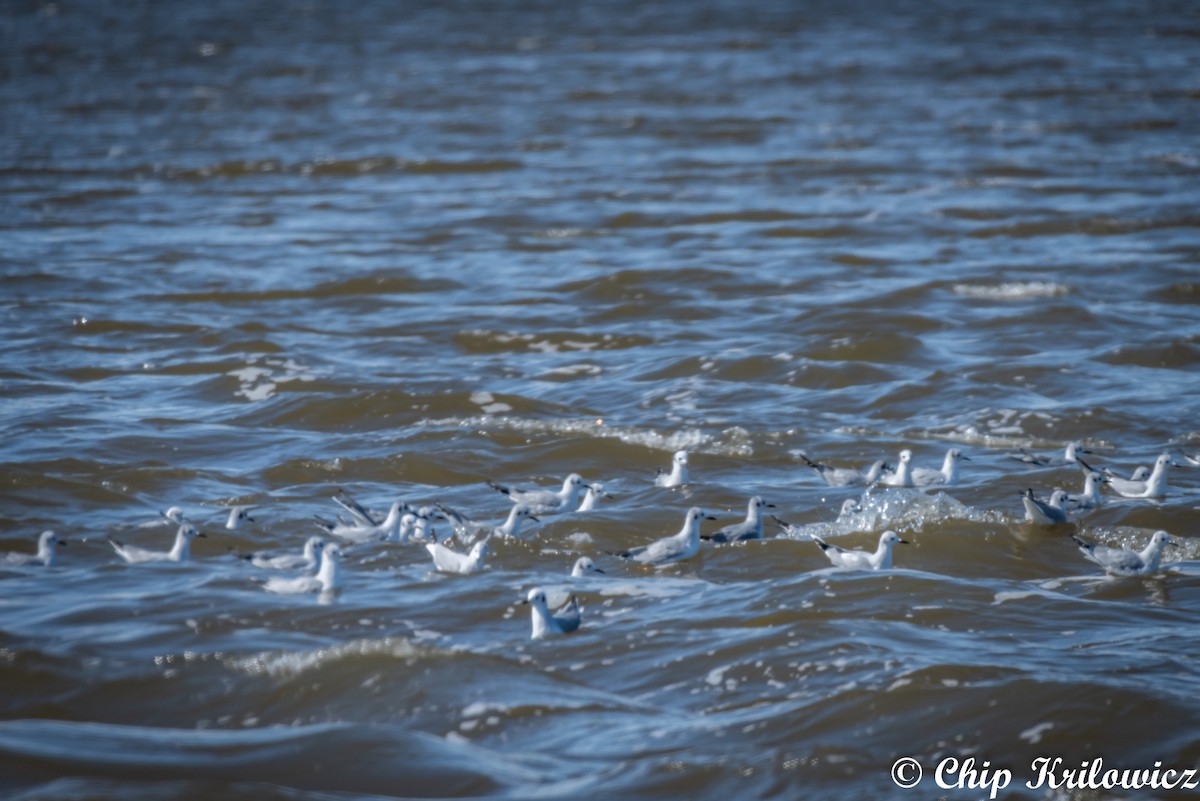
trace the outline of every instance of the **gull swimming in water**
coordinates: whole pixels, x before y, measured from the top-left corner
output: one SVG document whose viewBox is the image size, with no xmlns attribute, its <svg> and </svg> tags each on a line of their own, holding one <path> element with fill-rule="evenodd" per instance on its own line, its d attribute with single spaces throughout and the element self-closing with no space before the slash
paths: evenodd
<svg viewBox="0 0 1200 801">
<path fill-rule="evenodd" d="M 688 473 L 689 455 L 687 450 L 679 450 L 672 456 L 672 466 L 669 472 L 659 469 L 655 478 L 655 485 L 660 487 L 673 488 L 688 483 Z"/>
<path fill-rule="evenodd" d="M 552 515 L 575 510 L 579 502 L 579 496 L 588 486 L 579 474 L 574 473 L 565 478 L 561 490 L 553 491 L 541 489 L 523 490 L 513 488 L 488 481 L 489 486 L 507 496 L 513 503 L 527 505 L 535 515 Z"/>
<path fill-rule="evenodd" d="M 125 544 L 109 536 L 108 541 L 116 552 L 128 563 L 159 562 L 167 561 L 176 562 L 187 562 L 190 558 L 190 552 L 191 540 L 196 537 L 206 537 L 204 533 L 199 532 L 192 524 L 186 522 L 179 526 L 173 548 L 169 551 L 157 551 Z"/>
<path fill-rule="evenodd" d="M 905 449 L 900 452 L 898 466 L 894 472 L 886 474 L 881 478 L 881 483 L 887 486 L 896 487 L 915 487 L 912 472 L 912 454 L 911 450 Z"/>
<path fill-rule="evenodd" d="M 1020 493 L 1025 509 L 1025 518 L 1028 522 L 1045 526 L 1049 526 L 1069 522 L 1068 514 L 1064 505 L 1068 494 L 1062 490 L 1055 490 L 1047 502 L 1034 497 L 1032 489 L 1027 489 Z"/>
<path fill-rule="evenodd" d="M 808 466 L 823 480 L 831 487 L 843 487 L 875 484 L 885 472 L 890 472 L 891 468 L 882 460 L 877 460 L 865 470 L 860 470 L 856 468 L 842 468 L 834 467 L 811 460 L 804 451 L 795 451 Z"/>
<path fill-rule="evenodd" d="M 1080 493 L 1067 493 L 1063 506 L 1068 512 L 1077 513 L 1095 510 L 1101 506 L 1102 500 L 1100 488 L 1108 480 L 1100 474 L 1093 471 L 1086 476 L 1084 490 Z"/>
<path fill-rule="evenodd" d="M 1074 441 L 1067 444 L 1061 456 L 1057 455 L 1044 455 L 1032 453 L 1025 448 L 1021 448 L 1019 453 L 1007 455 L 1011 458 L 1036 467 L 1061 466 L 1071 464 L 1077 464 L 1077 454 L 1091 454 L 1092 452 L 1084 447 L 1081 443 Z"/>
<path fill-rule="evenodd" d="M 606 572 L 596 566 L 594 562 L 591 558 L 585 556 L 580 558 L 575 562 L 571 572 L 571 577 L 578 578 L 593 574 L 603 574 Z"/>
<path fill-rule="evenodd" d="M 230 508 L 227 520 L 224 527 L 229 530 L 235 530 L 239 529 L 242 522 L 255 522 L 253 518 L 249 515 L 249 510 L 257 508 L 253 506 L 243 505 L 237 505 Z"/>
<path fill-rule="evenodd" d="M 256 554 L 239 555 L 254 566 L 262 569 L 283 570 L 303 569 L 314 572 L 318 569 L 321 559 L 322 552 L 327 543 L 319 536 L 311 536 L 306 542 L 302 552 L 298 554 L 294 553 L 271 556 Z"/>
<path fill-rule="evenodd" d="M 746 518 L 742 522 L 726 526 L 709 535 L 701 535 L 702 539 L 710 540 L 716 543 L 732 543 L 759 539 L 763 539 L 763 531 L 762 508 L 774 508 L 773 504 L 766 503 L 761 496 L 754 496 L 749 500 Z"/>
<path fill-rule="evenodd" d="M 455 529 L 455 534 L 461 541 L 472 542 L 482 534 L 484 537 L 497 536 L 504 538 L 519 538 L 525 522 L 540 522 L 527 505 L 518 503 L 512 507 L 506 521 L 498 526 L 476 522 L 462 513 L 444 504 L 438 503 L 439 508 Z"/>
<path fill-rule="evenodd" d="M 439 543 L 430 543 L 425 546 L 433 558 L 436 569 L 440 572 L 468 575 L 484 569 L 484 561 L 489 552 L 489 548 L 486 539 L 475 542 L 468 554 L 460 554 Z"/>
<path fill-rule="evenodd" d="M 33 554 L 14 552 L 7 553 L 2 563 L 14 566 L 29 565 L 39 562 L 46 567 L 54 567 L 57 559 L 57 546 L 66 546 L 67 542 L 57 537 L 56 533 L 51 530 L 46 530 L 39 535 L 37 552 Z"/>
<path fill-rule="evenodd" d="M 588 485 L 586 493 L 576 512 L 585 512 L 594 510 L 600 497 L 612 499 L 612 495 L 605 491 L 603 485 L 597 482 L 593 482 Z"/>
<path fill-rule="evenodd" d="M 1141 552 L 1104 546 L 1087 542 L 1073 535 L 1072 538 L 1086 558 L 1101 566 L 1109 575 L 1123 577 L 1151 575 L 1159 571 L 1163 547 L 1176 544 L 1166 532 L 1161 530 L 1154 533 L 1149 543 Z"/>
<path fill-rule="evenodd" d="M 552 614 L 548 607 L 546 593 L 540 588 L 533 588 L 521 603 L 531 605 L 532 626 L 531 639 L 541 639 L 551 634 L 561 634 L 574 632 L 579 628 L 581 620 L 581 611 L 576 598 L 572 597 L 566 606 Z"/>
<path fill-rule="evenodd" d="M 385 519 L 377 523 L 364 523 L 361 518 L 355 517 L 354 522 L 332 522 L 314 514 L 315 524 L 329 534 L 353 542 L 366 542 L 372 540 L 390 540 L 395 538 L 402 515 L 407 509 L 407 504 L 400 500 L 395 500 L 392 505 Z"/>
<path fill-rule="evenodd" d="M 308 575 L 291 578 L 273 578 L 264 583 L 264 588 L 269 591 L 281 594 L 293 594 L 313 592 L 332 592 L 340 587 L 340 571 L 338 566 L 342 552 L 336 544 L 328 544 L 321 549 L 319 569 L 315 575 Z"/>
<path fill-rule="evenodd" d="M 814 535 L 812 539 L 819 546 L 833 565 L 844 568 L 867 570 L 890 570 L 893 565 L 893 549 L 895 544 L 909 544 L 893 531 L 889 530 L 882 533 L 877 549 L 873 554 L 862 550 L 848 550 L 829 543 Z"/>
<path fill-rule="evenodd" d="M 1171 465 L 1171 458 L 1169 454 L 1164 452 L 1156 460 L 1150 476 L 1144 480 L 1135 480 L 1125 479 L 1106 472 L 1107 485 L 1120 496 L 1133 499 L 1165 497 L 1167 488 L 1167 477 L 1168 469 Z M 1096 471 L 1080 459 L 1079 464 L 1088 473 Z"/>
<path fill-rule="evenodd" d="M 645 564 L 660 566 L 690 559 L 698 553 L 700 548 L 700 519 L 716 520 L 695 506 L 688 510 L 683 527 L 676 535 L 660 539 L 648 545 L 633 548 L 615 555 Z"/>
<path fill-rule="evenodd" d="M 920 467 L 912 469 L 912 480 L 914 485 L 919 487 L 940 485 L 952 486 L 958 483 L 959 461 L 970 461 L 969 457 L 965 456 L 959 448 L 952 448 L 947 451 L 942 467 L 938 470 Z"/>
</svg>

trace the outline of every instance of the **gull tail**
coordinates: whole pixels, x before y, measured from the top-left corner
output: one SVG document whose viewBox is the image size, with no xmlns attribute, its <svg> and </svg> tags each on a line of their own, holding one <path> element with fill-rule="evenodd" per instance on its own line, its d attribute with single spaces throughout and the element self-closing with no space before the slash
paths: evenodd
<svg viewBox="0 0 1200 801">
<path fill-rule="evenodd" d="M 486 483 L 488 486 L 505 495 L 511 495 L 511 489 L 508 487 L 488 480 Z"/>
<path fill-rule="evenodd" d="M 332 534 L 335 527 L 334 523 L 323 518 L 317 515 L 312 516 L 316 525 L 327 533 Z"/>
</svg>

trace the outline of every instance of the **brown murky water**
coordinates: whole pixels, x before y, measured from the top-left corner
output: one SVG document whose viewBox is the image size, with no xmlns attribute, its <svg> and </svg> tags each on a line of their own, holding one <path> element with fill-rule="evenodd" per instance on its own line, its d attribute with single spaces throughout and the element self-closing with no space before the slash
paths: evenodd
<svg viewBox="0 0 1200 801">
<path fill-rule="evenodd" d="M 0 565 L 0 794 L 19 799 L 494 797 L 529 798 L 978 798 L 988 791 L 938 788 L 933 774 L 944 759 L 973 757 L 1013 771 L 1006 798 L 1094 798 L 1096 793 L 1025 788 L 1040 755 L 1128 768 L 1200 767 L 1200 575 L 1195 564 L 1200 471 L 1177 466 L 1162 502 L 1109 502 L 1072 530 L 1099 543 L 1141 546 L 1159 528 L 1182 540 L 1170 575 L 1103 581 L 1065 534 L 1024 524 L 1018 490 L 1082 486 L 1076 467 L 1029 470 L 1006 454 L 1085 441 L 1097 462 L 1125 472 L 1165 452 L 1200 451 L 1200 103 L 1200 15 L 1193 3 L 588 3 L 62 3 L 13 2 L 0 9 L 0 257 L 3 331 L 0 548 L 29 552 L 44 527 L 70 540 L 53 569 Z M 573 471 L 613 493 L 595 512 L 545 519 L 525 541 L 496 541 L 485 573 L 438 576 L 421 546 L 372 544 L 347 550 L 343 590 L 331 599 L 266 593 L 261 572 L 228 550 L 297 551 L 340 486 L 371 505 L 441 502 L 498 522 L 509 505 L 483 482 L 553 485 Z M 733 523 L 758 493 L 785 519 L 851 548 L 873 544 L 886 527 L 906 537 L 891 574 L 833 572 L 815 544 L 790 538 L 703 549 L 695 560 L 654 572 L 607 555 L 675 531 L 692 504 Z M 826 488 L 796 453 L 856 466 L 912 448 L 917 465 L 935 466 L 954 445 L 968 454 L 959 486 L 937 491 L 871 490 L 859 515 L 837 519 L 852 490 Z M 560 588 L 581 553 L 608 572 L 575 586 L 586 609 L 578 634 L 532 643 L 522 595 L 532 586 Z M 171 530 L 140 525 L 177 504 L 206 530 L 190 564 L 126 566 L 104 538 L 167 548 Z M 691 485 L 656 489 L 652 476 L 681 447 L 691 451 Z M 890 771 L 906 755 L 926 769 L 919 788 L 899 791 Z M 256 503 L 255 524 L 227 533 L 220 506 Z"/>
</svg>

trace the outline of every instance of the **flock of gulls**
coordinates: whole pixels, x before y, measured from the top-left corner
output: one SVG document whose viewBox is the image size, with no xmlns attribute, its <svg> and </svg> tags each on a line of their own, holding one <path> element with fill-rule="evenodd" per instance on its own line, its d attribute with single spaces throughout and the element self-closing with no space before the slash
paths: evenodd
<svg viewBox="0 0 1200 801">
<path fill-rule="evenodd" d="M 261 570 L 299 574 L 265 579 L 263 588 L 279 594 L 338 591 L 342 546 L 379 542 L 424 544 L 438 572 L 467 575 L 484 570 L 492 538 L 521 538 L 525 525 L 545 517 L 593 510 L 602 498 L 611 497 L 599 482 L 587 482 L 578 474 L 570 474 L 559 489 L 520 489 L 488 481 L 488 486 L 507 497 L 513 507 L 500 525 L 477 522 L 441 502 L 417 508 L 396 499 L 385 513 L 366 508 L 341 489 L 332 498 L 340 509 L 333 519 L 315 514 L 314 521 L 323 533 L 308 538 L 301 552 L 278 555 L 236 554 Z M 1094 469 L 1083 457 L 1092 453 L 1078 443 L 1069 443 L 1061 454 L 1041 455 L 1024 450 L 1009 455 L 1032 468 L 1078 466 L 1083 474 L 1083 487 L 1078 494 L 1059 489 L 1040 499 L 1030 488 L 1020 492 L 1027 523 L 1050 526 L 1073 523 L 1102 505 L 1105 489 L 1124 499 L 1157 499 L 1166 495 L 1168 470 L 1173 466 L 1200 467 L 1200 454 L 1179 453 L 1184 464 L 1175 463 L 1169 453 L 1161 453 L 1152 467 L 1140 467 L 1126 479 L 1106 469 Z M 702 539 L 721 544 L 764 539 L 764 510 L 774 507 L 756 495 L 748 501 L 746 519 L 702 535 L 701 521 L 717 519 L 696 506 L 688 509 L 679 533 L 609 555 L 656 568 L 691 559 L 700 552 Z M 812 460 L 804 451 L 792 452 L 830 487 L 884 487 L 927 488 L 952 486 L 958 483 L 960 463 L 970 459 L 957 448 L 949 449 L 940 469 L 913 467 L 911 450 L 901 450 L 896 468 L 879 459 L 864 469 L 835 467 Z M 1113 577 L 1149 576 L 1160 571 L 1164 548 L 1175 544 L 1168 532 L 1156 531 L 1142 551 L 1108 547 L 1071 536 L 1084 556 Z M 853 570 L 891 570 L 894 546 L 908 543 L 892 530 L 882 531 L 875 551 L 845 549 L 770 515 L 788 536 L 812 540 L 835 567 Z M 204 536 L 178 506 L 160 513 L 164 521 L 178 528 L 170 550 L 152 550 L 107 538 L 115 553 L 128 564 L 189 561 L 192 539 Z M 546 590 L 534 586 L 520 603 L 531 606 L 533 640 L 578 630 L 582 611 L 574 594 L 560 609 L 552 610 Z M 68 544 L 52 530 L 40 534 L 36 554 L 6 553 L 0 564 L 54 566 L 58 547 Z M 657 487 L 676 488 L 689 484 L 689 452 L 676 451 L 669 470 L 659 470 L 653 481 Z M 234 531 L 252 519 L 248 505 L 230 507 L 224 528 Z M 575 578 L 605 573 L 586 555 L 575 562 L 570 575 Z M 434 524 L 447 521 L 452 529 L 439 539 Z M 842 512 L 853 511 L 859 501 L 848 498 Z M 451 539 L 466 551 L 451 548 Z"/>
</svg>

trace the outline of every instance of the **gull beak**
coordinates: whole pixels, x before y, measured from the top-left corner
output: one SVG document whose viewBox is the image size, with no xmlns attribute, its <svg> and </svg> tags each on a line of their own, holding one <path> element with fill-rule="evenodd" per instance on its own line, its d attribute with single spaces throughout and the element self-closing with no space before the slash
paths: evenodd
<svg viewBox="0 0 1200 801">
<path fill-rule="evenodd" d="M 715 520 L 719 519 L 715 516 L 707 514 L 703 516 L 703 519 L 710 520 Z"/>
<path fill-rule="evenodd" d="M 534 522 L 541 522 L 540 519 L 533 515 L 529 515 L 527 519 Z"/>
<path fill-rule="evenodd" d="M 594 568 L 594 572 L 602 574 L 606 573 L 607 572 L 599 568 Z"/>
<path fill-rule="evenodd" d="M 196 536 L 202 538 L 207 538 L 207 537 L 206 533 L 202 532 L 197 532 Z"/>
<path fill-rule="evenodd" d="M 56 538 L 55 542 L 59 546 L 66 546 L 69 544 L 68 541 L 62 539 Z"/>
<path fill-rule="evenodd" d="M 910 544 L 910 542 L 906 540 L 900 539 L 899 538 L 898 543 L 899 544 Z"/>
<path fill-rule="evenodd" d="M 968 456 L 964 455 L 960 455 L 960 460 L 967 461 L 971 461 L 972 459 Z"/>
<path fill-rule="evenodd" d="M 245 516 L 244 514 L 245 520 L 246 520 L 250 522 L 256 522 L 255 519 L 248 514 L 246 514 Z"/>
<path fill-rule="evenodd" d="M 775 504 L 770 503 L 766 503 L 765 506 L 767 508 L 777 508 Z"/>
<path fill-rule="evenodd" d="M 518 602 L 519 605 L 528 605 L 529 603 L 528 599 L 526 598 L 524 599 L 520 599 Z"/>
</svg>

